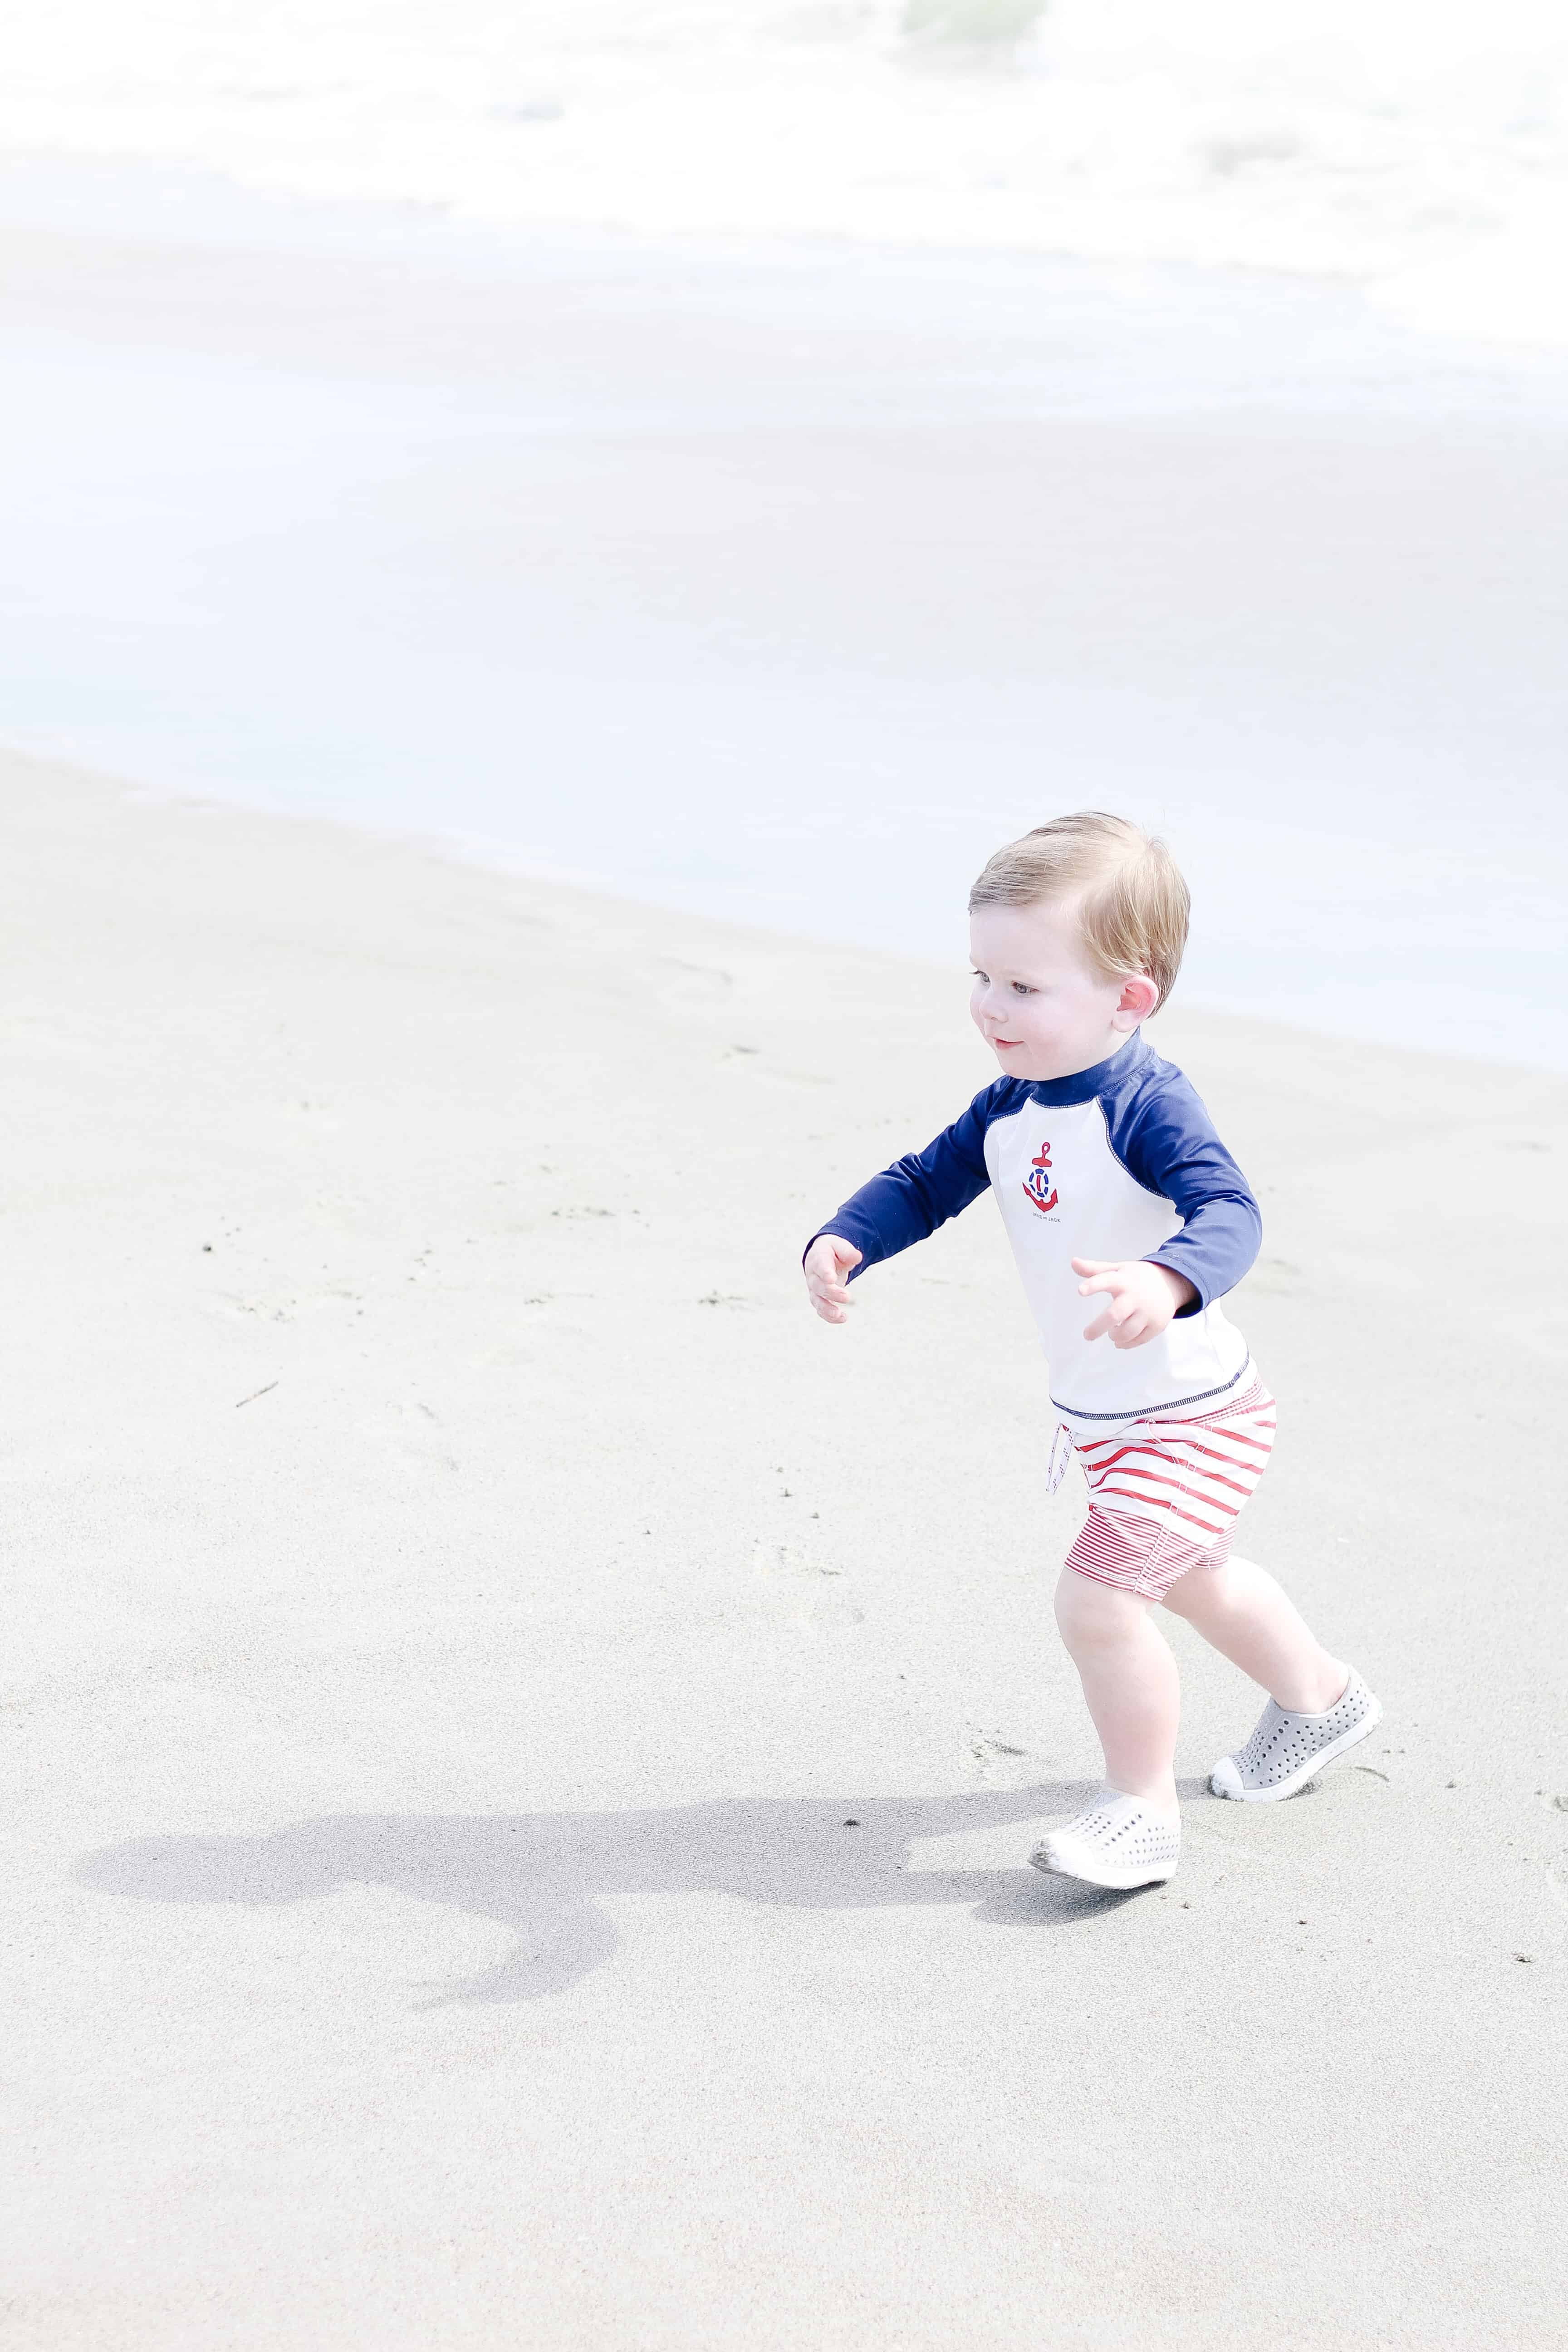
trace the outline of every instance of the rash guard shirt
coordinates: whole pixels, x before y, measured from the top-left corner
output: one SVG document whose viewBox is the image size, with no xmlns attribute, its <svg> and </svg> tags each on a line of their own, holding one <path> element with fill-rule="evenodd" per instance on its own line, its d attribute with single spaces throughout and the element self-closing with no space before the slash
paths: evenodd
<svg viewBox="0 0 1568 2352">
<path fill-rule="evenodd" d="M 854 1276 L 924 1238 L 990 1188 L 994 1193 L 1048 1360 L 1052 1402 L 1068 1427 L 1089 1431 L 1156 1412 L 1203 1413 L 1239 1385 L 1250 1361 L 1245 1341 L 1216 1303 L 1248 1271 L 1258 1249 L 1262 1225 L 1256 1201 L 1191 1083 L 1137 1034 L 1115 1055 L 1088 1070 L 1053 1081 L 999 1078 L 921 1153 L 908 1155 L 865 1183 L 818 1232 L 843 1236 L 864 1253 Z M 1196 1294 L 1159 1337 L 1128 1351 L 1081 1336 L 1099 1307 L 1079 1296 L 1072 1257 L 1108 1261 L 1144 1258 L 1184 1276 Z"/>
</svg>

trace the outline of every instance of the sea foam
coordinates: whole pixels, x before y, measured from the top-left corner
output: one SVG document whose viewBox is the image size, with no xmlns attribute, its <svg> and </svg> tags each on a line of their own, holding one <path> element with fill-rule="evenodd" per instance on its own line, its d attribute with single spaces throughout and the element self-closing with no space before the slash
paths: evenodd
<svg viewBox="0 0 1568 2352">
<path fill-rule="evenodd" d="M 296 194 L 416 203 L 482 223 L 606 226 L 636 232 L 815 236 L 1285 270 L 1350 278 L 1411 324 L 1509 340 L 1568 343 L 1568 278 L 1556 262 L 1568 210 L 1568 26 L 1557 0 L 155 0 L 132 12 L 103 0 L 55 0 L 10 25 L 0 86 L 0 146 L 17 152 L 150 158 L 218 170 L 247 184 Z"/>
</svg>

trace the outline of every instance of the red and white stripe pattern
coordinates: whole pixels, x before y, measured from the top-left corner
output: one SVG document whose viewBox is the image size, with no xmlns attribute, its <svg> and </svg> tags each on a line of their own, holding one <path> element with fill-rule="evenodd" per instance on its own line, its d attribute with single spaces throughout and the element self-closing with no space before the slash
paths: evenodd
<svg viewBox="0 0 1568 2352">
<path fill-rule="evenodd" d="M 1231 1403 L 1196 1419 L 1142 1419 L 1101 1440 L 1073 1436 L 1091 1496 L 1088 1519 L 1068 1557 L 1068 1565 L 1092 1579 L 1157 1599 L 1193 1565 L 1216 1566 L 1226 1558 L 1235 1519 L 1266 1468 L 1276 1435 L 1276 1400 L 1257 1379 Z"/>
</svg>

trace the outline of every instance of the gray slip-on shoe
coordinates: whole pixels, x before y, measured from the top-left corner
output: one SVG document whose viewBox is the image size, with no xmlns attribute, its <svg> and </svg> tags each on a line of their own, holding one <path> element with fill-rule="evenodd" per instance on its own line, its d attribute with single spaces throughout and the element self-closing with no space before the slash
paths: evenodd
<svg viewBox="0 0 1568 2352">
<path fill-rule="evenodd" d="M 1325 1766 L 1369 1735 L 1382 1718 L 1382 1706 L 1352 1669 L 1343 1693 L 1331 1708 L 1316 1715 L 1288 1711 L 1269 1698 L 1249 1739 L 1239 1750 L 1220 1759 L 1210 1776 L 1210 1789 L 1218 1797 L 1254 1802 L 1278 1801 L 1296 1794 Z"/>
</svg>

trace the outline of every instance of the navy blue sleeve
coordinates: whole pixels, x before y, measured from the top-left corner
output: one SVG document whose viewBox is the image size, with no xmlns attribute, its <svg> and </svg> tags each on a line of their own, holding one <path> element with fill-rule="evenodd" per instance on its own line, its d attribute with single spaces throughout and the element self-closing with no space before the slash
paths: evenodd
<svg viewBox="0 0 1568 2352">
<path fill-rule="evenodd" d="M 922 1152 L 907 1155 L 861 1186 L 816 1234 L 837 1234 L 853 1243 L 864 1255 L 855 1275 L 930 1236 L 937 1227 L 969 1206 L 991 1183 L 984 1152 L 986 1129 L 995 1112 L 995 1097 L 1012 1082 L 1003 1080 L 981 1092 L 957 1121 L 939 1134 Z"/>
<path fill-rule="evenodd" d="M 1156 1076 L 1119 1101 L 1103 1103 L 1111 1147 L 1138 1184 L 1172 1202 L 1184 1221 L 1182 1230 L 1147 1257 L 1186 1277 L 1198 1296 L 1177 1313 L 1194 1315 L 1236 1286 L 1254 1263 L 1261 1240 L 1261 1213 L 1240 1169 L 1218 1138 L 1204 1103 L 1182 1073 L 1164 1064 Z"/>
</svg>

